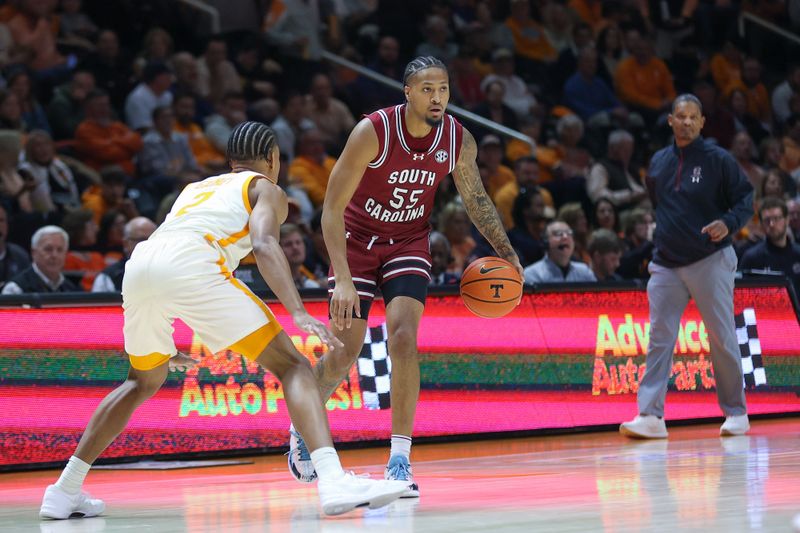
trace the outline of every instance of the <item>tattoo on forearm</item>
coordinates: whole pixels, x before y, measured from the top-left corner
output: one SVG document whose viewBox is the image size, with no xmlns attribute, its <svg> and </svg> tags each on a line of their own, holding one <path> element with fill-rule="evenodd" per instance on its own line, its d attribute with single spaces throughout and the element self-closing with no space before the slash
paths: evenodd
<svg viewBox="0 0 800 533">
<path fill-rule="evenodd" d="M 464 138 L 461 155 L 454 171 L 456 185 L 468 214 L 477 228 L 502 257 L 508 257 L 515 254 L 496 209 L 484 188 L 476 162 L 477 148 L 474 139 L 468 131 L 464 130 Z"/>
</svg>

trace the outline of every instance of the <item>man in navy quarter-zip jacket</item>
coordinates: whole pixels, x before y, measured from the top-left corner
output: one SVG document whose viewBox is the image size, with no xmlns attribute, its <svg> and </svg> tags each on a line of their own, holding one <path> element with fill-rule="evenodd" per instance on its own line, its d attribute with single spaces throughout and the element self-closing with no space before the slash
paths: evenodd
<svg viewBox="0 0 800 533">
<path fill-rule="evenodd" d="M 664 420 L 664 404 L 681 317 L 690 298 L 694 300 L 707 330 L 719 404 L 726 418 L 720 430 L 722 436 L 745 434 L 749 428 L 743 385 L 742 363 L 734 326 L 733 290 L 737 259 L 730 238 L 753 216 L 753 189 L 733 157 L 726 151 L 704 140 L 699 134 L 704 124 L 701 102 L 693 95 L 684 93 L 675 99 L 668 120 L 674 135 L 674 143 L 653 155 L 646 183 L 656 212 L 655 253 L 649 268 L 651 276 L 647 288 L 650 311 L 650 335 L 645 374 L 639 384 L 638 397 L 639 415 L 619 427 L 623 435 L 638 438 L 667 438 Z"/>
</svg>

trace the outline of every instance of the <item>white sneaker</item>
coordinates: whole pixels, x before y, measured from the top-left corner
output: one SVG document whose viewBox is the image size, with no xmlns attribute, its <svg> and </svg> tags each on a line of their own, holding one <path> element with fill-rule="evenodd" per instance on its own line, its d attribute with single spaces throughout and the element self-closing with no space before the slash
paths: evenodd
<svg viewBox="0 0 800 533">
<path fill-rule="evenodd" d="M 794 531 L 800 533 L 800 514 L 799 514 L 794 517 L 792 524 L 793 524 Z"/>
<path fill-rule="evenodd" d="M 358 477 L 351 473 L 347 473 L 344 477 L 334 480 L 320 480 L 318 484 L 318 491 L 324 513 L 328 515 L 338 515 L 352 510 L 359 507 L 379 508 L 389 504 L 401 496 L 407 489 L 409 483 L 401 481 L 378 480 Z"/>
<path fill-rule="evenodd" d="M 92 499 L 85 491 L 75 495 L 68 494 L 55 485 L 49 485 L 45 492 L 39 515 L 41 519 L 67 519 L 71 517 L 82 517 L 86 518 L 96 516 L 102 513 L 105 509 L 105 505 L 103 501 L 98 499 Z"/>
<path fill-rule="evenodd" d="M 665 423 L 663 419 L 652 415 L 637 415 L 632 421 L 621 423 L 619 430 L 621 434 L 631 438 L 654 439 L 667 438 L 668 434 L 666 428 Z"/>
<path fill-rule="evenodd" d="M 720 429 L 720 436 L 738 436 L 746 434 L 750 430 L 749 419 L 747 414 L 742 415 L 728 416 L 725 420 Z"/>
<path fill-rule="evenodd" d="M 317 474 L 310 456 L 310 453 L 302 437 L 292 426 L 290 429 L 290 437 L 288 457 L 288 463 L 289 471 L 296 480 L 302 483 L 311 483 L 317 479 Z"/>
</svg>

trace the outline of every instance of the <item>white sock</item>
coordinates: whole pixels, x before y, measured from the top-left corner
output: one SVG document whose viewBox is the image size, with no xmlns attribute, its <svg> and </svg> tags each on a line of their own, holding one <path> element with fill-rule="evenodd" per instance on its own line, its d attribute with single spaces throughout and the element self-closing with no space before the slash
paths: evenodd
<svg viewBox="0 0 800 533">
<path fill-rule="evenodd" d="M 311 461 L 320 480 L 333 480 L 344 476 L 345 474 L 343 470 L 337 453 L 333 447 L 322 447 L 310 453 Z"/>
<path fill-rule="evenodd" d="M 59 479 L 54 484 L 68 494 L 73 495 L 80 493 L 84 480 L 91 467 L 91 465 L 73 455 L 69 460 Z"/>
<path fill-rule="evenodd" d="M 412 437 L 393 434 L 391 436 L 391 443 L 390 456 L 400 455 L 409 460 L 412 441 Z"/>
</svg>

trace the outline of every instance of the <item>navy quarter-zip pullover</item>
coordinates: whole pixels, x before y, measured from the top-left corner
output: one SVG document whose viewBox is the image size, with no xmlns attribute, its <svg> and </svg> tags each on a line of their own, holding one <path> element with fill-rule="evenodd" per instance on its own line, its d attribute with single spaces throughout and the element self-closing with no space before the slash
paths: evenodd
<svg viewBox="0 0 800 533">
<path fill-rule="evenodd" d="M 729 152 L 699 137 L 682 149 L 673 144 L 658 151 L 652 158 L 646 179 L 649 193 L 655 209 L 656 227 L 653 240 L 655 245 L 653 261 L 657 264 L 670 268 L 685 266 L 700 260 L 731 244 L 732 238 L 753 215 L 753 188 L 735 160 Z M 702 228 L 717 219 L 722 219 L 730 232 L 721 242 L 713 243 L 707 234 L 701 234 Z"/>
</svg>

